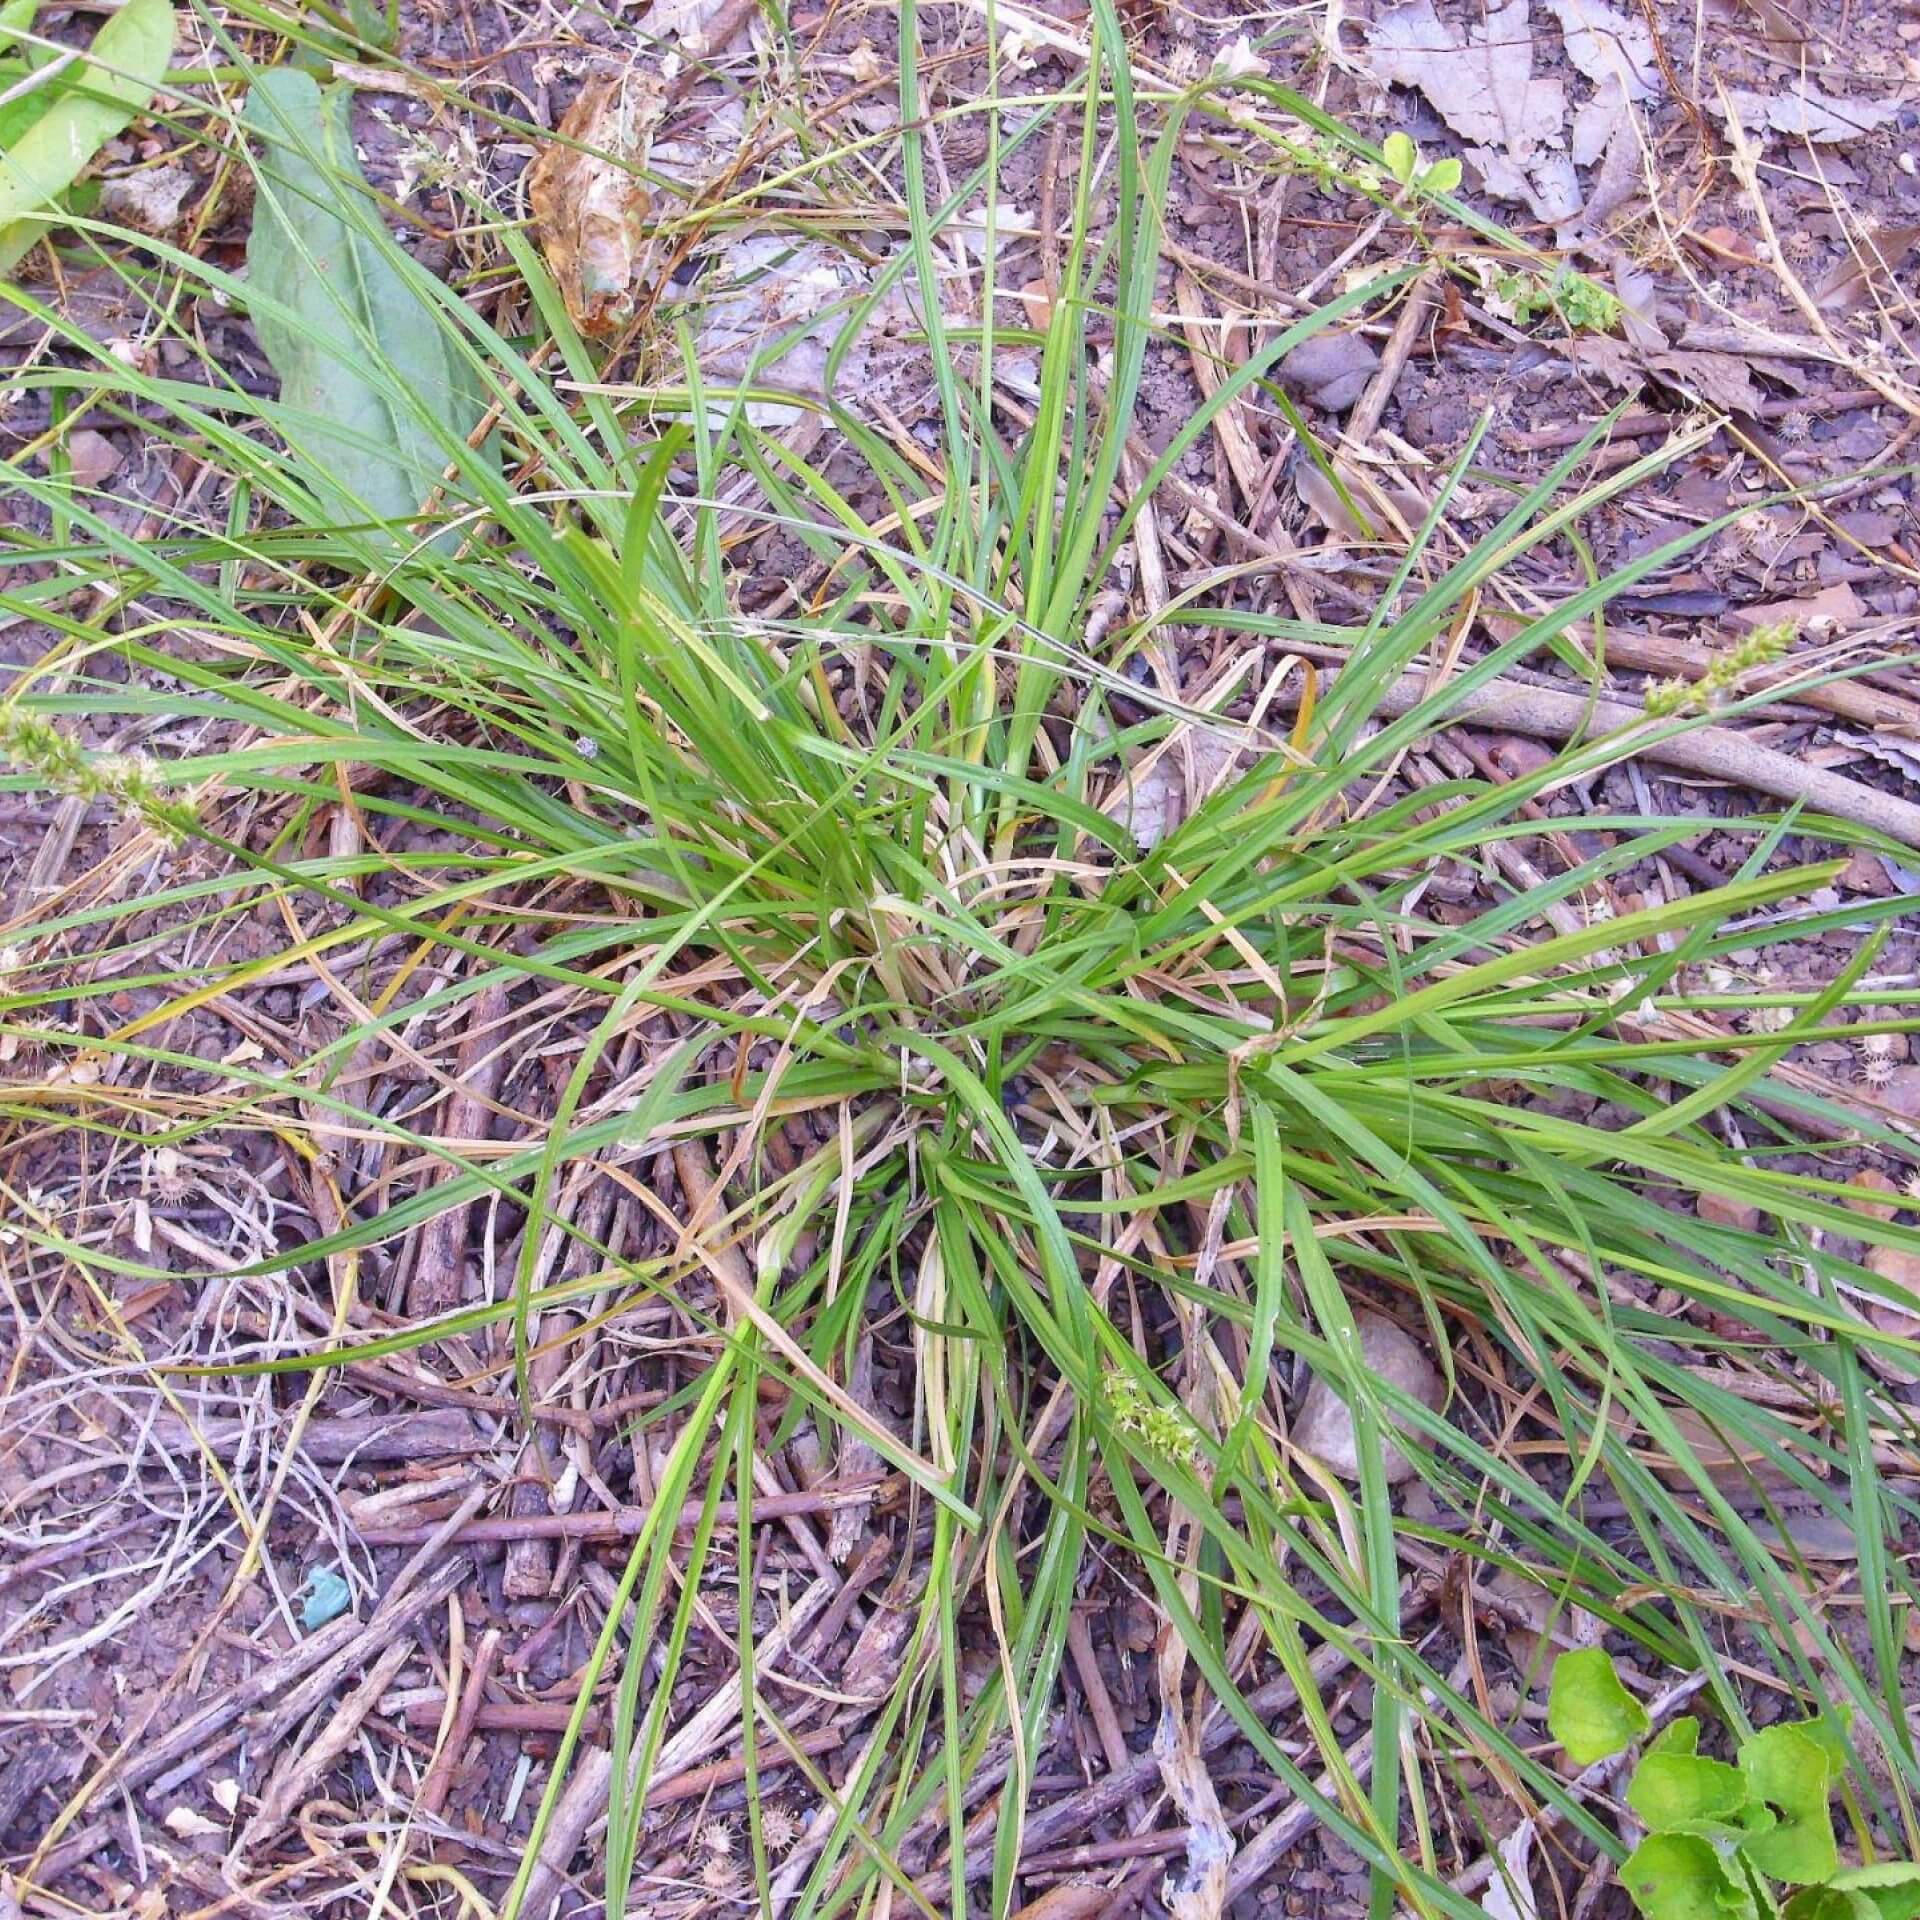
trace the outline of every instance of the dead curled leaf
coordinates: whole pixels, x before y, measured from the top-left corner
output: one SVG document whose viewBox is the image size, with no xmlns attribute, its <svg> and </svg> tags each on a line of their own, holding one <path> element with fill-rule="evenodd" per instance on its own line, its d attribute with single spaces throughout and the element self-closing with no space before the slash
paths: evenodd
<svg viewBox="0 0 1920 1920">
<path fill-rule="evenodd" d="M 100 209 L 103 216 L 147 234 L 166 237 L 178 227 L 184 205 L 199 184 L 195 174 L 175 163 L 145 168 L 108 180 L 102 187 Z"/>
<path fill-rule="evenodd" d="M 1637 101 L 1653 98 L 1659 89 L 1657 63 L 1652 35 L 1645 21 L 1604 4 L 1604 0 L 1547 0 L 1549 9 L 1561 23 L 1567 56 L 1579 72 L 1597 84 L 1615 82 L 1626 99 Z"/>
<path fill-rule="evenodd" d="M 1177 1812 L 1187 1822 L 1186 1869 L 1177 1882 L 1169 1878 L 1164 1895 L 1169 1913 L 1177 1920 L 1216 1920 L 1224 1912 L 1229 1874 L 1235 1849 L 1213 1784 L 1183 1716 L 1175 1708 L 1164 1708 L 1153 1745 L 1165 1786 Z"/>
<path fill-rule="evenodd" d="M 1707 105 L 1717 115 L 1724 118 L 1730 106 L 1748 132 L 1771 132 L 1823 144 L 1837 144 L 1864 136 L 1891 121 L 1899 111 L 1898 100 L 1839 99 L 1804 81 L 1794 81 L 1775 92 L 1766 94 L 1744 89 L 1727 89 L 1723 98 L 1708 98 Z"/>
<path fill-rule="evenodd" d="M 1670 350 L 1647 352 L 1626 341 L 1599 335 L 1584 335 L 1567 342 L 1563 349 L 1569 358 L 1586 371 L 1614 385 L 1631 389 L 1648 379 L 1716 411 L 1751 415 L 1764 403 L 1765 395 L 1754 384 L 1747 362 L 1732 355 L 1702 351 Z"/>
<path fill-rule="evenodd" d="M 1281 381 L 1317 407 L 1330 412 L 1343 411 L 1355 403 L 1381 362 L 1381 355 L 1360 333 L 1335 329 L 1312 336 L 1283 357 L 1278 368 Z"/>
<path fill-rule="evenodd" d="M 653 200 L 641 177 L 664 106 L 664 90 L 656 76 L 631 66 L 621 73 L 590 80 L 564 117 L 556 140 L 541 150 L 528 175 L 528 197 L 540 243 L 572 321 L 586 335 L 603 335 L 617 330 L 632 318 L 645 283 L 649 246 L 646 224 Z"/>
<path fill-rule="evenodd" d="M 1501 151 L 1514 165 L 1524 165 L 1537 147 L 1558 137 L 1566 114 L 1565 92 L 1560 80 L 1533 76 L 1530 0 L 1513 0 L 1488 12 L 1483 29 L 1470 30 L 1465 40 L 1440 20 L 1431 0 L 1409 0 L 1383 14 L 1373 27 L 1369 43 L 1374 73 L 1384 82 L 1419 89 L 1463 141 Z"/>
<path fill-rule="evenodd" d="M 1644 20 L 1604 4 L 1604 0 L 1546 0 L 1561 25 L 1569 62 L 1596 87 L 1593 96 L 1574 111 L 1570 156 L 1579 165 L 1592 165 L 1608 148 L 1623 123 L 1629 104 L 1654 99 L 1660 91 L 1657 62 L 1652 36 Z"/>
<path fill-rule="evenodd" d="M 1920 238 L 1920 225 L 1885 226 L 1850 242 L 1848 255 L 1814 291 L 1815 301 L 1824 312 L 1845 312 L 1867 305 L 1876 283 L 1903 269 Z"/>
</svg>

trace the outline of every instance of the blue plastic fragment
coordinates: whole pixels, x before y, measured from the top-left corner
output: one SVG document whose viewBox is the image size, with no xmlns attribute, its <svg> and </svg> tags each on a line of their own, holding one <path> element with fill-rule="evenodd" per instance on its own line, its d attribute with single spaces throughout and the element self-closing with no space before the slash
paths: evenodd
<svg viewBox="0 0 1920 1920">
<path fill-rule="evenodd" d="M 311 1634 L 345 1612 L 351 1603 L 351 1590 L 347 1581 L 333 1564 L 312 1571 L 302 1592 L 305 1597 L 301 1616 L 303 1628 Z"/>
</svg>

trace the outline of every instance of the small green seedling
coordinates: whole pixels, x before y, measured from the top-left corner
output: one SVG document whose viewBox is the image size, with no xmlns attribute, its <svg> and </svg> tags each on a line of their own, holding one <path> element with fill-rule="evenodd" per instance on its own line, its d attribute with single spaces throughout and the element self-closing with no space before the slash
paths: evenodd
<svg viewBox="0 0 1920 1920">
<path fill-rule="evenodd" d="M 1617 297 L 1590 279 L 1562 265 L 1550 275 L 1529 269 L 1500 269 L 1483 261 L 1477 266 L 1489 309 L 1523 327 L 1551 310 L 1571 332 L 1611 333 L 1621 320 L 1622 306 Z"/>
<path fill-rule="evenodd" d="M 1458 158 L 1443 158 L 1422 169 L 1416 144 L 1407 133 L 1396 131 L 1388 136 L 1383 145 L 1382 155 L 1388 174 L 1402 187 L 1421 194 L 1432 195 L 1451 193 L 1462 183 L 1462 166 Z"/>
<path fill-rule="evenodd" d="M 1626 1787 L 1626 1802 L 1648 1835 L 1622 1865 L 1621 1880 L 1645 1920 L 1889 1920 L 1920 1917 L 1920 1863 L 1892 1863 L 1841 1869 L 1828 1800 L 1846 1765 L 1841 1723 L 1831 1717 L 1772 1726 L 1741 1741 L 1735 1765 L 1699 1754 L 1700 1721 L 1689 1716 L 1672 1722 L 1646 1746 Z M 1596 1647 L 1563 1654 L 1553 1670 L 1548 1727 L 1576 1765 L 1585 1767 L 1624 1750 L 1648 1730 L 1648 1715 L 1622 1684 L 1608 1656 Z M 1773 1883 L 1796 1890 L 1780 1900 Z"/>
</svg>

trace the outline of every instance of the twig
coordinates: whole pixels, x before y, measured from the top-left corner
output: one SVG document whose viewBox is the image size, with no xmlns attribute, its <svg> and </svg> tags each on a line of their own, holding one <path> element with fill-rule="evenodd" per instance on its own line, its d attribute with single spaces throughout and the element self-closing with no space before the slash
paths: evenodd
<svg viewBox="0 0 1920 1920">
<path fill-rule="evenodd" d="M 316 1464 L 325 1466 L 434 1460 L 489 1451 L 493 1443 L 463 1411 L 402 1411 L 311 1419 L 299 1437 L 299 1451 Z M 153 1437 L 162 1444 L 179 1450 L 197 1440 L 225 1458 L 255 1436 L 243 1419 L 196 1420 L 192 1425 L 163 1413 L 153 1422 Z"/>
<path fill-rule="evenodd" d="M 567 1866 L 591 1825 L 605 1812 L 610 1800 L 614 1761 L 608 1750 L 595 1747 L 582 1752 L 555 1808 L 520 1910 L 530 1915 L 546 1913 L 566 1876 Z M 662 1746 L 655 1763 L 657 1772 L 670 1779 L 689 1770 L 726 1732 L 743 1711 L 743 1679 L 738 1671 Z M 755 1667 L 773 1660 L 802 1637 L 806 1628 L 829 1604 L 836 1582 L 822 1579 L 805 1589 L 756 1648 Z M 636 1645 L 628 1650 L 630 1660 L 644 1657 L 646 1650 Z"/>
<path fill-rule="evenodd" d="M 1431 301 L 1428 276 L 1423 275 L 1408 288 L 1379 365 L 1351 412 L 1345 436 L 1354 448 L 1364 448 L 1379 428 L 1380 422 L 1409 361 Z"/>
<path fill-rule="evenodd" d="M 1070 1612 L 1066 1643 L 1098 1735 L 1110 1775 L 1119 1772 L 1129 1764 L 1132 1758 L 1097 1659 L 1084 1614 L 1077 1608 Z M 1142 1794 L 1131 1797 L 1127 1810 L 1129 1822 L 1137 1828 L 1146 1819 L 1146 1804 Z"/>
<path fill-rule="evenodd" d="M 1812 659 L 1790 656 L 1775 665 L 1751 672 L 1746 684 L 1755 691 L 1779 688 L 1797 704 L 1827 711 L 1868 729 L 1886 726 L 1909 730 L 1920 737 L 1920 703 L 1858 679 L 1841 679 L 1819 684 L 1799 684 L 1799 678 L 1817 665 Z M 1606 665 L 1700 680 L 1715 664 L 1711 651 L 1686 641 L 1608 623 L 1605 633 Z M 1522 616 L 1491 608 L 1481 616 L 1504 634 L 1526 624 Z M 1859 648 L 1873 636 L 1863 629 L 1848 636 L 1844 644 L 1850 650 Z"/>
<path fill-rule="evenodd" d="M 1883 396 L 1871 387 L 1839 388 L 1825 394 L 1796 396 L 1762 403 L 1752 410 L 1761 419 L 1784 418 L 1795 413 L 1826 415 L 1881 403 Z M 1508 450 L 1525 452 L 1559 450 L 1576 444 L 1588 435 L 1597 421 L 1574 421 L 1566 424 L 1522 432 L 1502 432 L 1498 442 Z M 1673 418 L 1669 413 L 1650 411 L 1624 414 L 1610 428 L 1610 438 L 1659 438 L 1672 430 Z"/>
<path fill-rule="evenodd" d="M 461 1544 L 509 1542 L 529 1538 L 566 1538 L 589 1542 L 613 1541 L 634 1536 L 647 1524 L 651 1508 L 631 1506 L 599 1512 L 505 1516 L 466 1520 L 453 1536 Z M 797 1492 L 755 1496 L 751 1514 L 755 1521 L 788 1520 L 798 1516 L 830 1512 L 844 1504 L 866 1505 L 897 1476 L 881 1476 L 864 1482 L 836 1483 Z M 425 1525 L 362 1528 L 359 1538 L 369 1546 L 408 1545 L 427 1537 L 431 1529 Z M 723 1501 L 715 1509 L 718 1525 L 738 1525 L 739 1503 Z M 703 1509 L 702 1501 L 683 1505 L 679 1525 L 693 1526 Z"/>
<path fill-rule="evenodd" d="M 505 982 L 496 982 L 483 989 L 473 1002 L 467 1035 L 461 1046 L 458 1070 L 459 1088 L 448 1102 L 439 1135 L 451 1143 L 484 1137 L 509 1053 L 508 1036 L 498 1029 L 508 1008 Z M 459 1305 L 465 1292 L 465 1251 L 470 1203 L 460 1202 L 431 1217 L 421 1229 L 407 1295 L 408 1313 L 415 1319 L 431 1317 Z M 446 1165 L 440 1179 L 450 1179 L 454 1169 Z"/>
<path fill-rule="evenodd" d="M 1228 363 L 1224 354 L 1208 337 L 1208 314 L 1198 286 L 1191 276 L 1181 273 L 1175 276 L 1174 293 L 1195 377 L 1203 397 L 1210 400 L 1226 380 Z M 1261 497 L 1264 464 L 1249 427 L 1240 400 L 1219 409 L 1213 421 L 1214 432 L 1250 515 L 1257 510 Z M 1317 614 L 1305 585 L 1290 568 L 1281 582 L 1298 617 L 1311 624 Z M 1271 530 L 1272 543 L 1290 553 L 1294 546 L 1286 530 L 1275 522 Z"/>
<path fill-rule="evenodd" d="M 1157 1786 L 1160 1769 L 1152 1753 L 1143 1753 L 1084 1788 L 1028 1815 L 1022 1853 L 1046 1851 L 1118 1811 L 1134 1796 Z M 1247 1695 L 1247 1708 L 1264 1719 L 1297 1703 L 1299 1693 L 1290 1677 L 1280 1676 Z M 1309 1658 L 1308 1670 L 1315 1687 L 1323 1691 L 1352 1661 L 1345 1649 L 1330 1643 L 1316 1650 Z M 1217 1712 L 1200 1735 L 1201 1752 L 1208 1753 L 1240 1736 L 1240 1725 L 1230 1714 Z M 992 1869 L 996 1838 L 991 1833 L 968 1847 L 966 1870 L 969 1880 L 981 1877 Z"/>
<path fill-rule="evenodd" d="M 257 1713 L 205 1745 L 197 1739 L 171 1771 L 160 1773 L 150 1752 L 128 1770 L 127 1785 L 149 1782 L 148 1799 L 157 1800 L 246 1742 L 256 1753 L 271 1754 L 290 1728 L 329 1698 L 344 1677 L 379 1649 L 407 1635 L 418 1618 L 444 1601 L 471 1573 L 471 1563 L 463 1554 L 445 1563 L 428 1581 L 381 1608 L 368 1622 L 346 1622 L 353 1630 L 344 1644 L 292 1686 L 274 1689 L 260 1698 Z M 228 1706 L 209 1733 L 238 1716 Z M 170 1741 L 161 1750 L 169 1760 L 181 1750 Z"/>
<path fill-rule="evenodd" d="M 1920 806 L 1753 742 L 1726 727 L 1706 726 L 1675 733 L 1636 732 L 1617 741 L 1619 759 L 1639 757 L 1785 800 L 1803 802 L 1821 813 L 1880 832 L 1910 847 L 1920 848 Z M 1492 727 L 1562 743 L 1581 737 L 1614 735 L 1649 726 L 1645 710 L 1610 701 L 1590 702 L 1585 695 L 1497 680 L 1472 692 L 1436 723 L 1443 726 L 1466 724 Z M 1382 690 L 1373 703 L 1374 712 L 1397 719 L 1424 703 L 1432 689 L 1427 675 L 1415 672 Z M 1298 687 L 1290 681 L 1276 696 L 1282 707 L 1298 701 Z"/>
<path fill-rule="evenodd" d="M 233 1859 L 245 1858 L 277 1833 L 304 1795 L 319 1783 L 329 1768 L 352 1743 L 364 1721 L 397 1673 L 416 1652 L 410 1638 L 403 1634 L 383 1650 L 359 1685 L 347 1695 L 314 1740 L 284 1758 L 262 1795 L 260 1805 L 235 1844 Z"/>
<path fill-rule="evenodd" d="M 1228 1876 L 1228 1898 L 1233 1901 L 1256 1889 L 1274 1865 L 1314 1827 L 1320 1817 L 1312 1802 L 1297 1798 L 1263 1829 L 1238 1849 Z M 1369 1780 L 1373 1763 L 1373 1735 L 1370 1730 L 1344 1750 L 1344 1764 L 1353 1781 L 1363 1786 Z M 1331 1795 L 1338 1790 L 1331 1771 L 1323 1774 L 1317 1784 L 1321 1793 Z"/>
<path fill-rule="evenodd" d="M 732 1784 L 746 1776 L 745 1754 L 712 1762 L 663 1779 L 648 1791 L 647 1805 L 655 1806 L 704 1795 L 721 1786 Z M 763 1743 L 756 1757 L 756 1769 L 762 1775 L 793 1764 L 793 1750 L 812 1758 L 837 1751 L 844 1743 L 844 1733 L 838 1726 L 829 1726 L 797 1737 L 788 1745 L 775 1740 Z"/>
<path fill-rule="evenodd" d="M 420 1794 L 419 1808 L 428 1815 L 441 1813 L 466 1746 L 483 1703 L 484 1693 L 503 1640 L 499 1629 L 489 1629 L 478 1642 L 456 1714 L 443 1745 L 432 1763 Z"/>
</svg>

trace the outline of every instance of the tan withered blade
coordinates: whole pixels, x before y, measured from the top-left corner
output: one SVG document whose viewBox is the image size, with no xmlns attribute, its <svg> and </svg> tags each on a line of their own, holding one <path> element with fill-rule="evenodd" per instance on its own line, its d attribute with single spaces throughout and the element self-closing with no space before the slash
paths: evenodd
<svg viewBox="0 0 1920 1920">
<path fill-rule="evenodd" d="M 591 79 L 565 115 L 556 140 L 542 149 L 528 175 L 528 194 L 539 241 L 574 324 L 587 336 L 615 332 L 632 318 L 646 282 L 652 248 L 645 228 L 653 200 L 640 176 L 666 102 L 663 84 L 656 76 L 632 66 L 618 74 Z"/>
</svg>

